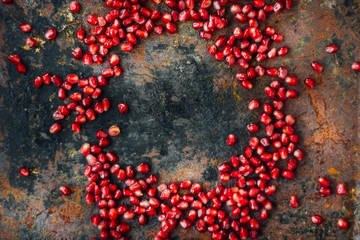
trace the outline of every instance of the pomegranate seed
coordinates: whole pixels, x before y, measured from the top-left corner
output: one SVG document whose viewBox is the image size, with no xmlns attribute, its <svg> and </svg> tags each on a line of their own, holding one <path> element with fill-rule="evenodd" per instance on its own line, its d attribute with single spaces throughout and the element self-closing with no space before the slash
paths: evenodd
<svg viewBox="0 0 360 240">
<path fill-rule="evenodd" d="M 25 23 L 21 23 L 19 27 L 22 32 L 26 33 L 30 32 L 32 28 L 29 24 Z"/>
<path fill-rule="evenodd" d="M 80 4 L 76 1 L 71 1 L 69 4 L 69 10 L 73 13 L 78 13 L 80 10 Z"/>
<path fill-rule="evenodd" d="M 233 134 L 229 134 L 231 135 L 228 135 L 226 142 L 227 145 L 229 146 L 233 146 L 236 142 L 236 136 Z"/>
<path fill-rule="evenodd" d="M 16 68 L 19 73 L 25 74 L 27 69 L 26 68 L 22 63 L 18 63 L 17 65 L 16 63 Z"/>
<path fill-rule="evenodd" d="M 336 193 L 339 195 L 345 195 L 347 193 L 347 189 L 345 184 L 343 183 L 341 183 L 337 185 L 336 188 Z"/>
<path fill-rule="evenodd" d="M 325 48 L 325 52 L 326 52 L 330 54 L 335 52 L 339 49 L 338 48 L 335 44 L 331 44 L 329 45 Z"/>
<path fill-rule="evenodd" d="M 299 204 L 297 196 L 291 196 L 290 199 L 290 205 L 292 208 L 296 208 L 300 205 Z"/>
<path fill-rule="evenodd" d="M 56 133 L 60 131 L 61 129 L 61 125 L 58 123 L 54 123 L 50 128 L 50 133 Z"/>
<path fill-rule="evenodd" d="M 49 40 L 54 39 L 56 37 L 57 33 L 57 31 L 53 28 L 49 28 L 45 33 L 44 37 Z"/>
<path fill-rule="evenodd" d="M 351 67 L 353 71 L 355 71 L 360 72 L 360 62 L 356 62 L 352 63 L 352 66 Z"/>
<path fill-rule="evenodd" d="M 136 169 L 139 173 L 148 173 L 150 170 L 150 166 L 146 163 L 142 163 L 138 165 Z"/>
<path fill-rule="evenodd" d="M 306 78 L 304 81 L 304 82 L 306 85 L 307 86 L 310 88 L 313 88 L 315 85 L 314 80 L 310 78 Z"/>
<path fill-rule="evenodd" d="M 313 215 L 311 218 L 312 223 L 316 224 L 317 225 L 321 225 L 323 222 L 324 221 L 322 217 L 318 215 Z"/>
<path fill-rule="evenodd" d="M 30 176 L 29 175 L 29 170 L 27 168 L 23 167 L 22 166 L 19 170 L 20 175 L 24 177 Z"/>
<path fill-rule="evenodd" d="M 13 64 L 17 64 L 21 63 L 21 59 L 18 55 L 14 54 L 10 55 L 8 57 L 9 62 Z"/>
<path fill-rule="evenodd" d="M 115 136 L 119 134 L 120 134 L 120 128 L 114 125 L 115 126 L 111 126 L 108 130 L 108 134 L 111 136 Z"/>
<path fill-rule="evenodd" d="M 65 196 L 71 195 L 70 194 L 70 189 L 69 188 L 65 186 L 61 186 L 59 189 L 60 193 Z"/>
<path fill-rule="evenodd" d="M 343 229 L 348 229 L 348 222 L 344 219 L 338 219 L 338 220 L 337 224 L 338 228 Z"/>
<path fill-rule="evenodd" d="M 331 193 L 331 189 L 326 187 L 321 187 L 319 190 L 319 195 L 323 197 L 326 197 L 330 195 Z"/>
<path fill-rule="evenodd" d="M 119 103 L 121 104 L 118 104 L 118 108 L 121 113 L 123 114 L 127 114 L 128 110 L 128 108 L 127 104 L 123 103 Z"/>
<path fill-rule="evenodd" d="M 330 185 L 330 181 L 327 179 L 323 177 L 320 177 L 318 180 L 318 184 L 319 182 L 320 186 L 325 187 L 329 187 Z"/>
<path fill-rule="evenodd" d="M 320 72 L 324 69 L 323 68 L 321 64 L 316 61 L 315 61 L 311 63 L 311 68 L 312 66 L 313 70 Z"/>
<path fill-rule="evenodd" d="M 255 99 L 251 100 L 248 104 L 249 111 L 250 110 L 254 110 L 259 108 L 260 106 L 259 100 Z"/>
</svg>

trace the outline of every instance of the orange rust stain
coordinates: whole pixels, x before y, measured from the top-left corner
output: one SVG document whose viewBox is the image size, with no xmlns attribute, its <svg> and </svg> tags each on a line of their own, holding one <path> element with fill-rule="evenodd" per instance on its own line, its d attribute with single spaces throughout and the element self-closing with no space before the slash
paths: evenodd
<svg viewBox="0 0 360 240">
<path fill-rule="evenodd" d="M 59 206 L 58 215 L 63 219 L 65 223 L 72 223 L 74 220 L 71 218 L 82 218 L 82 206 L 83 205 L 72 202 L 67 202 Z"/>
<path fill-rule="evenodd" d="M 152 158 L 156 156 L 160 156 L 160 153 L 155 149 L 153 149 L 153 151 L 149 153 L 141 155 L 143 156 L 141 157 L 147 157 Z"/>
<path fill-rule="evenodd" d="M 13 217 L 8 216 L 2 206 L 0 206 L 0 217 L 1 215 L 0 222 L 0 239 L 5 240 L 19 239 L 18 238 L 18 234 L 19 222 Z"/>
<path fill-rule="evenodd" d="M 331 140 L 335 143 L 337 143 L 343 140 L 340 134 L 339 135 L 339 130 L 334 126 L 331 127 L 326 124 L 325 124 L 324 128 L 319 128 L 321 129 L 316 130 L 310 138 L 305 140 L 305 145 L 309 146 L 312 142 L 313 143 L 321 145 L 328 140 Z"/>
<path fill-rule="evenodd" d="M 8 202 L 9 200 L 9 196 L 12 195 L 15 199 L 16 202 L 18 202 L 21 200 L 25 199 L 26 195 L 26 191 L 22 189 L 22 190 L 15 188 L 11 187 L 10 184 L 9 180 L 0 176 L 0 197 L 1 195 L 3 199 L 4 197 Z"/>
<path fill-rule="evenodd" d="M 325 101 L 317 91 L 313 89 L 311 91 L 307 89 L 306 90 L 307 94 L 310 96 L 311 102 L 316 112 L 317 116 L 317 120 L 320 125 L 324 121 L 326 121 L 326 105 Z"/>
<path fill-rule="evenodd" d="M 328 171 L 331 175 L 335 175 L 339 174 L 339 171 L 337 169 L 333 168 L 329 168 Z"/>
</svg>

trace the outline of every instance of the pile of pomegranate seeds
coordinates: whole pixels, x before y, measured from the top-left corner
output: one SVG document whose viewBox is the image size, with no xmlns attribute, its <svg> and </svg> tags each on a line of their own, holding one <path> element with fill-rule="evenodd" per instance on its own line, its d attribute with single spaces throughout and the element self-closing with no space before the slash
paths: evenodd
<svg viewBox="0 0 360 240">
<path fill-rule="evenodd" d="M 90 34 L 80 27 L 75 36 L 88 47 L 84 53 L 81 47 L 76 47 L 71 53 L 74 59 L 80 60 L 86 65 L 97 64 L 102 65 L 107 55 L 110 67 L 103 68 L 101 75 L 82 78 L 75 74 L 68 74 L 65 81 L 58 76 L 46 73 L 33 79 L 34 86 L 38 88 L 51 83 L 58 87 L 58 97 L 65 102 L 52 114 L 55 121 L 61 121 L 73 111 L 76 115 L 71 127 L 74 132 L 78 133 L 85 122 L 94 120 L 96 116 L 109 110 L 111 101 L 107 98 L 101 98 L 102 88 L 108 86 L 108 78 L 121 76 L 120 57 L 110 52 L 115 46 L 128 53 L 141 41 L 147 38 L 151 32 L 162 34 L 165 30 L 171 34 L 178 32 L 176 22 L 192 21 L 193 28 L 199 31 L 200 38 L 210 41 L 215 35 L 216 30 L 223 29 L 229 26 L 229 20 L 226 16 L 226 10 L 230 10 L 231 15 L 242 27 L 235 27 L 229 36 L 223 35 L 217 36 L 207 52 L 217 61 L 224 61 L 228 66 L 238 65 L 241 69 L 235 77 L 245 89 L 252 89 L 255 78 L 265 76 L 277 78 L 263 89 L 269 103 L 262 103 L 255 98 L 248 103 L 249 110 L 260 109 L 259 123 L 252 123 L 247 126 L 247 131 L 252 134 L 263 128 L 265 135 L 261 137 L 252 137 L 242 154 L 231 156 L 229 160 L 218 166 L 219 180 L 227 185 L 220 184 L 214 189 L 207 191 L 202 189 L 201 184 L 186 180 L 176 183 L 158 183 L 158 177 L 150 172 L 150 166 L 146 163 L 142 163 L 135 167 L 118 165 L 119 158 L 115 153 L 103 151 L 110 143 L 110 138 L 120 134 L 120 127 L 112 126 L 106 131 L 98 130 L 95 135 L 98 140 L 95 144 L 84 143 L 80 150 L 87 162 L 84 173 L 90 183 L 86 186 L 85 202 L 89 204 L 96 203 L 99 209 L 97 214 L 91 216 L 91 223 L 99 229 L 101 239 L 127 239 L 126 235 L 130 230 L 130 226 L 125 221 L 136 217 L 140 225 L 146 224 L 149 217 L 157 215 L 157 219 L 161 222 L 161 226 L 154 240 L 169 239 L 171 231 L 178 226 L 187 229 L 193 226 L 200 232 L 209 232 L 212 239 L 255 239 L 273 207 L 269 197 L 275 193 L 277 188 L 273 181 L 281 177 L 293 181 L 298 163 L 304 159 L 304 152 L 297 146 L 300 137 L 294 131 L 295 117 L 284 113 L 285 101 L 298 97 L 297 91 L 288 87 L 297 85 L 299 81 L 297 77 L 289 75 L 286 67 L 266 68 L 258 63 L 265 60 L 285 56 L 291 50 L 285 46 L 276 47 L 271 45 L 282 42 L 283 36 L 273 27 L 263 25 L 269 15 L 292 7 L 292 0 L 279 0 L 268 5 L 264 0 L 253 0 L 251 4 L 239 4 L 229 0 L 203 0 L 197 2 L 193 0 L 164 0 L 165 5 L 171 9 L 170 13 L 146 8 L 146 1 L 135 1 L 105 0 L 105 6 L 112 9 L 104 16 L 86 15 L 86 22 L 92 26 Z M 15 64 L 19 73 L 25 73 L 26 69 L 18 55 L 9 55 L 9 61 Z M 320 196 L 328 196 L 331 192 L 328 179 L 320 178 Z M 80 12 L 80 4 L 73 0 L 69 5 L 69 10 L 73 13 Z M 44 36 L 48 40 L 56 38 L 57 33 L 55 29 L 49 28 Z M 230 134 L 225 141 L 228 146 L 236 145 L 236 135 Z M 290 196 L 290 206 L 295 209 L 300 205 L 297 196 Z M 311 221 L 318 226 L 324 222 L 323 217 L 313 214 Z M 339 184 L 335 190 L 340 196 L 347 193 L 345 184 Z M 50 133 L 59 133 L 63 126 L 56 122 L 50 128 Z M 310 65 L 316 72 L 323 72 L 323 67 L 315 60 Z M 122 114 L 128 113 L 128 106 L 124 103 L 119 103 L 118 108 Z M 345 229 L 349 226 L 345 219 L 338 219 L 338 228 Z M 325 48 L 326 53 L 334 53 L 339 48 L 333 44 Z M 58 190 L 66 197 L 71 193 L 68 187 L 62 186 Z M 313 78 L 307 78 L 303 82 L 312 89 L 315 85 Z M 33 48 L 37 44 L 34 38 L 26 38 L 26 44 Z M 25 33 L 31 31 L 31 25 L 21 24 L 20 29 Z M 351 67 L 355 71 L 360 71 L 360 62 L 354 62 Z M 23 176 L 29 176 L 28 170 L 22 167 L 19 172 Z M 280 161 L 286 161 L 286 166 L 283 170 L 276 164 Z M 155 4 L 160 4 L 162 0 L 151 0 Z M 125 187 L 120 187 L 119 182 L 123 182 Z M 6 4 L 13 1 L 1 0 Z"/>
</svg>

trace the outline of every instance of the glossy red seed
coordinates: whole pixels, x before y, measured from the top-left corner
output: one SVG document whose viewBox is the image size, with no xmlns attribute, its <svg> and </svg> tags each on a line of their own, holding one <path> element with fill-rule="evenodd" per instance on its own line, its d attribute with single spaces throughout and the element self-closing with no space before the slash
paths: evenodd
<svg viewBox="0 0 360 240">
<path fill-rule="evenodd" d="M 326 52 L 330 54 L 335 52 L 339 49 L 338 48 L 335 44 L 331 44 L 329 45 L 325 48 L 325 52 Z"/>
<path fill-rule="evenodd" d="M 343 183 L 341 183 L 337 185 L 336 188 L 336 193 L 339 195 L 345 195 L 347 192 L 347 188 L 345 184 Z"/>
<path fill-rule="evenodd" d="M 248 104 L 249 111 L 250 110 L 254 110 L 259 108 L 260 106 L 259 100 L 255 99 L 251 100 Z"/>
<path fill-rule="evenodd" d="M 80 4 L 76 1 L 71 1 L 69 4 L 69 10 L 73 13 L 78 13 L 80 10 Z"/>
<path fill-rule="evenodd" d="M 310 78 L 306 78 L 304 81 L 304 82 L 306 85 L 307 86 L 310 88 L 313 88 L 315 85 L 314 80 Z"/>
<path fill-rule="evenodd" d="M 360 72 L 360 62 L 356 62 L 352 63 L 352 66 L 351 67 L 353 71 L 355 71 Z"/>
<path fill-rule="evenodd" d="M 128 112 L 128 108 L 127 104 L 123 103 L 119 103 L 121 104 L 118 104 L 118 108 L 121 113 L 123 114 L 127 114 Z"/>
<path fill-rule="evenodd" d="M 227 145 L 229 146 L 233 146 L 236 142 L 236 136 L 233 134 L 229 134 L 231 135 L 228 135 L 226 142 Z"/>
<path fill-rule="evenodd" d="M 40 88 L 42 86 L 43 80 L 42 78 L 38 76 L 39 77 L 37 77 L 33 80 L 33 84 L 36 88 Z"/>
<path fill-rule="evenodd" d="M 27 70 L 25 66 L 26 65 L 21 64 L 23 63 L 18 63 L 17 65 L 16 63 L 16 68 L 19 73 L 25 74 Z"/>
<path fill-rule="evenodd" d="M 59 132 L 61 129 L 61 125 L 58 123 L 54 123 L 50 128 L 49 130 L 51 134 L 52 132 L 53 134 Z"/>
<path fill-rule="evenodd" d="M 348 222 L 344 219 L 338 219 L 337 224 L 338 228 L 343 229 L 348 229 Z"/>
<path fill-rule="evenodd" d="M 313 215 L 311 218 L 312 223 L 316 224 L 317 225 L 321 225 L 323 222 L 324 221 L 322 217 L 318 215 Z"/>
<path fill-rule="evenodd" d="M 8 58 L 9 62 L 13 64 L 17 64 L 21 63 L 21 59 L 18 55 L 14 54 L 12 54 L 8 56 Z"/>
<path fill-rule="evenodd" d="M 319 190 L 319 195 L 323 197 L 326 197 L 330 195 L 331 193 L 331 189 L 327 187 L 321 187 Z"/>
<path fill-rule="evenodd" d="M 119 134 L 120 134 L 120 128 L 114 125 L 112 126 L 108 129 L 108 134 L 111 136 L 115 136 Z"/>
<path fill-rule="evenodd" d="M 70 194 L 70 189 L 69 188 L 65 186 L 61 186 L 59 189 L 60 193 L 65 196 L 71 195 Z"/>
<path fill-rule="evenodd" d="M 22 32 L 26 33 L 30 32 L 32 28 L 29 24 L 25 23 L 21 23 L 19 27 Z"/>
<path fill-rule="evenodd" d="M 292 208 L 296 208 L 300 205 L 299 204 L 297 196 L 291 196 L 290 199 L 290 205 Z"/>
<path fill-rule="evenodd" d="M 49 28 L 45 33 L 44 37 L 49 40 L 54 39 L 56 37 L 57 33 L 57 31 L 53 28 Z"/>
<path fill-rule="evenodd" d="M 320 72 L 323 70 L 322 64 L 321 66 L 320 63 L 316 61 L 315 61 L 311 63 L 311 68 L 312 66 L 313 70 Z"/>
<path fill-rule="evenodd" d="M 27 168 L 23 167 L 22 166 L 19 170 L 20 175 L 24 177 L 30 176 L 29 175 L 29 170 Z"/>
</svg>

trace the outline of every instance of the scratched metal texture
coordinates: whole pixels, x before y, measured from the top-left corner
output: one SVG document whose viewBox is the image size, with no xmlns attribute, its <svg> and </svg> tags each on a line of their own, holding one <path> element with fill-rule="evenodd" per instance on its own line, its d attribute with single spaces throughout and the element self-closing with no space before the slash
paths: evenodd
<svg viewBox="0 0 360 240">
<path fill-rule="evenodd" d="M 73 36 L 79 26 L 85 25 L 84 16 L 90 13 L 105 13 L 105 9 L 100 1 L 83 0 L 81 14 L 72 15 L 67 8 L 68 1 L 52 0 L 39 1 L 27 0 L 15 0 L 15 4 L 0 7 L 0 239 L 86 239 L 98 237 L 98 230 L 91 226 L 89 217 L 97 208 L 85 204 L 83 198 L 86 179 L 81 175 L 85 162 L 77 151 L 84 141 L 94 141 L 95 130 L 117 124 L 123 131 L 116 137 L 109 148 L 121 156 L 119 163 L 135 165 L 144 161 L 151 164 L 153 172 L 159 174 L 161 182 L 179 181 L 185 179 L 202 182 L 205 188 L 209 189 L 217 184 L 217 165 L 242 150 L 250 136 L 246 131 L 246 124 L 256 121 L 260 111 L 251 112 L 247 110 L 247 101 L 258 96 L 264 100 L 263 87 L 271 81 L 268 77 L 258 78 L 252 91 L 244 91 L 234 78 L 237 68 L 230 68 L 223 63 L 217 63 L 206 52 L 209 43 L 200 39 L 189 23 L 179 24 L 179 32 L 175 35 L 150 36 L 146 41 L 142 41 L 131 53 L 119 53 L 124 73 L 121 77 L 112 80 L 103 93 L 112 100 L 113 106 L 119 102 L 127 102 L 131 110 L 127 116 L 121 115 L 115 107 L 91 123 L 87 123 L 79 135 L 72 133 L 68 126 L 60 134 L 52 135 L 47 130 L 52 123 L 51 114 L 61 101 L 57 99 L 54 86 L 46 86 L 39 90 L 32 87 L 32 79 L 46 71 L 64 77 L 69 73 L 76 73 L 82 77 L 99 74 L 101 68 L 97 66 L 86 67 L 71 58 L 70 51 L 76 46 L 82 46 Z M 281 180 L 274 182 L 278 187 L 277 193 L 271 198 L 275 206 L 258 239 L 337 239 L 360 239 L 358 222 L 359 218 L 358 200 L 359 136 L 359 74 L 350 70 L 351 62 L 360 60 L 360 0 L 318 1 L 297 0 L 293 9 L 270 17 L 268 24 L 276 27 L 284 36 L 284 42 L 276 46 L 288 45 L 292 51 L 286 56 L 263 64 L 268 67 L 286 66 L 291 74 L 296 74 L 301 82 L 296 88 L 300 93 L 298 99 L 287 101 L 286 112 L 297 117 L 296 130 L 300 135 L 307 156 L 297 169 L 297 177 L 294 181 Z M 341 197 L 334 194 L 326 198 L 318 197 L 316 179 L 320 176 L 330 177 L 333 188 L 339 182 L 346 182 L 350 193 Z M 153 237 L 160 225 L 154 216 L 146 226 L 133 228 L 130 239 L 145 239 Z M 8 54 L 19 53 L 29 71 L 24 75 L 17 73 L 14 66 L 6 60 Z M 172 235 L 172 239 L 209 239 L 211 235 L 177 229 Z M 55 27 L 58 31 L 58 37 L 51 41 L 44 40 L 43 34 L 48 27 Z M 336 219 L 343 216 L 350 221 L 350 230 L 337 230 Z M 288 206 L 289 195 L 297 194 L 302 205 L 296 211 Z M 39 39 L 39 46 L 35 49 L 25 48 L 24 41 L 28 35 Z M 235 133 L 239 140 L 235 147 L 227 147 L 224 142 L 228 133 Z M 326 222 L 320 226 L 314 226 L 309 219 L 312 214 L 321 214 Z M 340 48 L 336 54 L 328 55 L 322 50 L 329 43 L 336 43 Z M 308 63 L 317 59 L 324 67 L 324 73 L 315 73 Z M 34 27 L 30 34 L 21 33 L 18 27 L 21 22 L 28 22 Z M 67 197 L 61 196 L 57 189 L 62 185 L 69 185 L 73 193 Z M 23 165 L 33 170 L 28 178 L 19 177 L 18 170 Z M 312 77 L 317 82 L 314 89 L 307 89 L 302 82 L 307 77 Z"/>
</svg>

